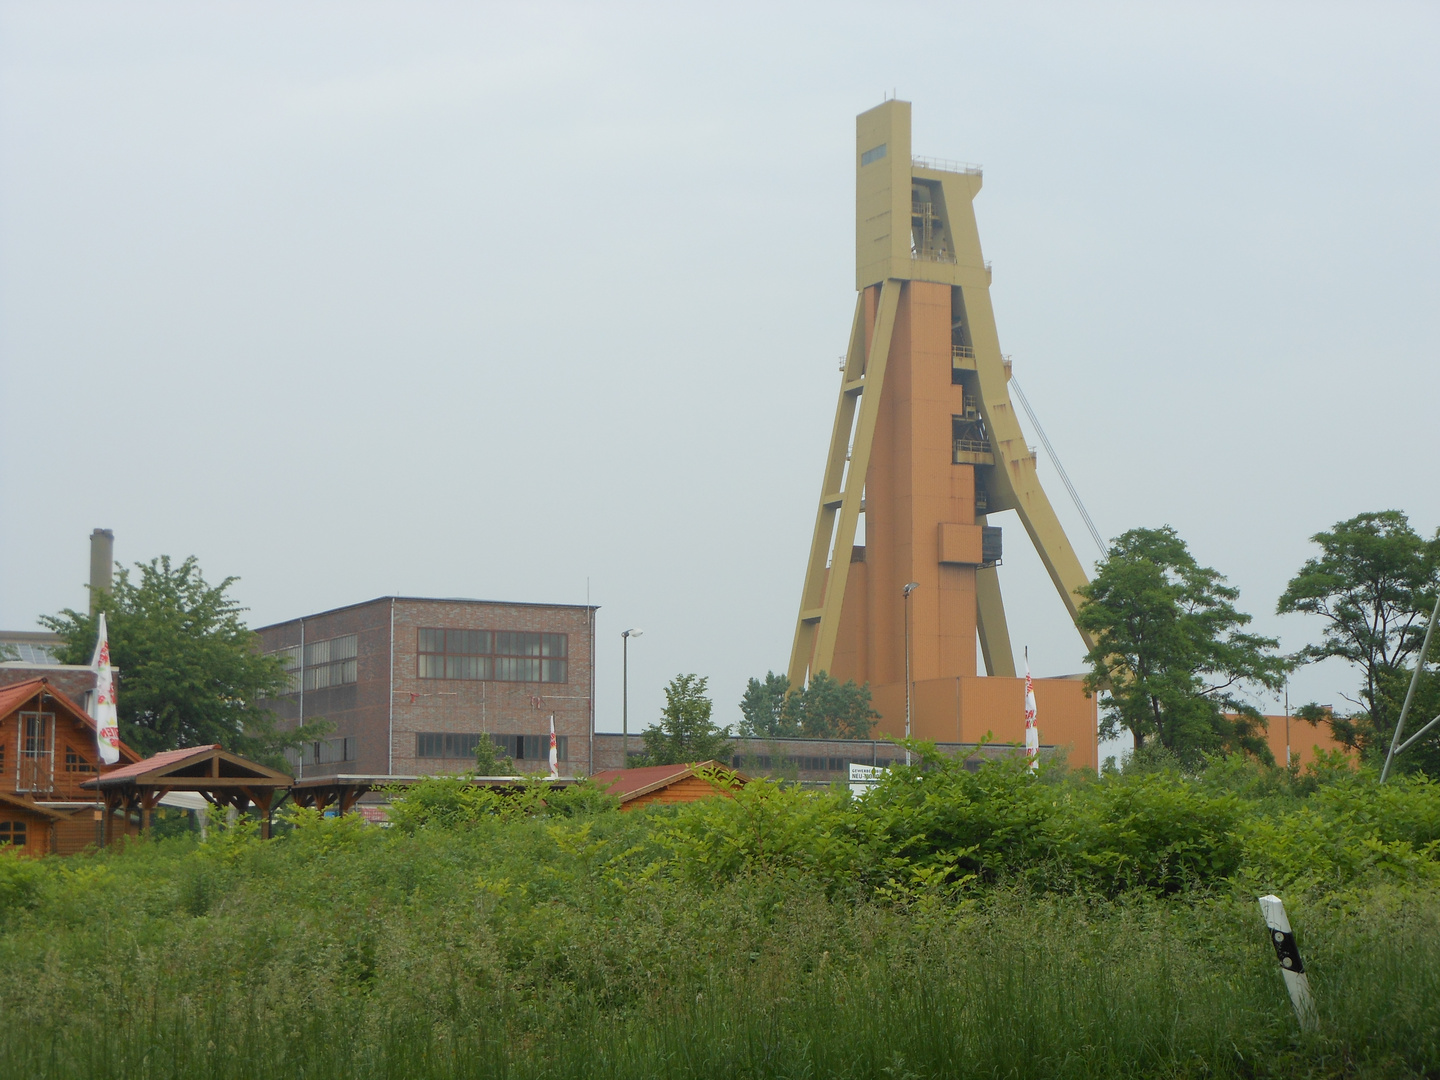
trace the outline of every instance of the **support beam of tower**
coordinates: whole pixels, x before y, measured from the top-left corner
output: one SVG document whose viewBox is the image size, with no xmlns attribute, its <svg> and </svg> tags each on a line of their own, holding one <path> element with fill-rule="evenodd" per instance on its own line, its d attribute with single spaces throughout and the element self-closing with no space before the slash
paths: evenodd
<svg viewBox="0 0 1440 1080">
<path fill-rule="evenodd" d="M 818 671 L 880 687 L 903 682 L 903 606 L 901 586 L 919 581 L 910 612 L 916 681 L 975 675 L 976 636 L 988 675 L 1013 676 L 1016 671 L 999 583 L 999 530 L 986 524 L 993 513 L 1014 508 L 1073 620 L 1086 576 L 1037 478 L 1035 453 L 1027 446 L 1008 394 L 1008 363 L 1002 356 L 989 297 L 990 271 L 982 256 L 972 203 L 983 181 L 976 167 L 911 157 L 909 102 L 890 101 L 857 117 L 857 298 L 789 665 L 790 684 L 799 686 Z"/>
</svg>

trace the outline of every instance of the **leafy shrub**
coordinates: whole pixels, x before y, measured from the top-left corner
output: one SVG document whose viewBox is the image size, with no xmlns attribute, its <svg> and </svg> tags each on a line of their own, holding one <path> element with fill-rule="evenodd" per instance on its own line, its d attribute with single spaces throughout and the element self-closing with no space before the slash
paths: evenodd
<svg viewBox="0 0 1440 1080">
<path fill-rule="evenodd" d="M 39 902 L 44 870 L 40 865 L 18 853 L 0 852 L 0 920 L 4 920 L 13 914 L 33 909 Z"/>
<path fill-rule="evenodd" d="M 735 792 L 733 798 L 711 798 L 683 805 L 674 812 L 674 819 L 660 830 L 661 842 L 674 859 L 679 875 L 688 882 L 726 881 L 749 869 L 811 874 L 827 886 L 841 881 L 855 866 L 858 852 L 847 808 L 847 796 L 834 791 L 813 792 L 759 778 Z"/>
<path fill-rule="evenodd" d="M 1211 795 L 1176 774 L 1166 772 L 1107 777 L 1088 788 L 1089 798 L 1079 805 L 1072 819 L 1075 830 L 1069 846 L 1078 876 L 1111 895 L 1135 888 L 1171 894 L 1190 886 L 1216 883 L 1233 875 L 1240 865 L 1243 849 L 1237 833 L 1244 812 L 1240 799 L 1228 794 Z"/>
<path fill-rule="evenodd" d="M 407 787 L 396 790 L 388 812 L 390 822 L 404 832 L 411 833 L 426 827 L 453 829 L 496 818 L 505 819 L 535 816 L 570 816 L 618 809 L 619 800 L 586 781 L 574 785 L 556 786 L 541 778 L 529 779 L 517 788 L 502 789 L 473 784 L 469 775 L 444 775 L 427 777 Z"/>
</svg>

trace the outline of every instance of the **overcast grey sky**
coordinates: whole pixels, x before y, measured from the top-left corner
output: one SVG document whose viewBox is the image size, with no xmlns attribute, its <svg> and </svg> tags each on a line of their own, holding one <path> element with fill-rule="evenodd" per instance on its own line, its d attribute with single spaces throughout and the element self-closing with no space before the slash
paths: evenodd
<svg viewBox="0 0 1440 1080">
<path fill-rule="evenodd" d="M 618 729 L 620 629 L 645 628 L 631 652 L 632 717 L 653 720 L 665 680 L 681 670 L 711 675 L 719 720 L 731 722 L 746 677 L 785 667 L 853 297 L 853 116 L 893 92 L 914 103 L 915 153 L 984 163 L 985 187 L 976 204 L 1003 348 L 1103 534 L 1167 522 L 1238 587 L 1257 628 L 1299 648 L 1319 627 L 1272 611 L 1315 531 L 1363 510 L 1401 507 L 1426 534 L 1440 525 L 1437 462 L 1440 10 L 1435 4 L 899 5 L 507 5 L 249 3 L 0 3 L 0 627 L 30 628 L 39 614 L 84 604 L 89 530 L 113 527 L 119 560 L 195 554 L 212 580 L 233 573 L 254 626 L 387 593 L 573 602 L 600 603 L 599 726 Z M 1028 643 L 1037 675 L 1077 671 L 1083 651 L 1017 522 L 1010 519 L 1002 578 L 1017 648 Z M 1340 668 L 1298 674 L 1291 698 L 1339 702 L 1355 681 Z M 1096 552 L 1042 455 L 1042 477 L 1085 562 Z"/>
</svg>

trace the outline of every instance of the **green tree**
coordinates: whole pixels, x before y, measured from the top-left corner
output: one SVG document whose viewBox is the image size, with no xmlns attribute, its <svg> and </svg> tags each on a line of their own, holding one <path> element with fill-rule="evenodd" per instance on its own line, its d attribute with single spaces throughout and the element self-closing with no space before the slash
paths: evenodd
<svg viewBox="0 0 1440 1080">
<path fill-rule="evenodd" d="M 193 555 L 177 566 L 166 556 L 134 566 L 137 574 L 119 568 L 112 593 L 98 596 L 99 609 L 106 613 L 111 659 L 118 672 L 117 701 L 121 739 L 145 755 L 182 747 L 218 743 L 231 752 L 281 766 L 281 751 L 329 732 L 331 725 L 322 720 L 286 731 L 278 730 L 275 716 L 263 703 L 288 690 L 288 677 L 279 658 L 259 654 L 257 637 L 241 620 L 242 607 L 226 594 L 237 578 L 227 577 L 217 585 L 207 584 Z M 60 662 L 89 664 L 96 643 L 98 618 L 66 608 L 60 615 L 41 617 L 41 623 L 65 638 Z"/>
<path fill-rule="evenodd" d="M 651 726 L 643 732 L 644 754 L 640 764 L 650 765 L 692 763 L 713 759 L 726 763 L 731 756 L 730 727 L 720 728 L 711 719 L 712 703 L 706 694 L 709 679 L 693 674 L 681 674 L 672 679 L 665 689 L 666 704 L 659 724 Z"/>
<path fill-rule="evenodd" d="M 481 776 L 499 776 L 510 775 L 514 770 L 513 762 L 494 739 L 488 734 L 482 733 L 475 747 L 475 774 Z"/>
<path fill-rule="evenodd" d="M 808 686 L 792 691 L 787 675 L 768 672 L 764 682 L 751 678 L 740 704 L 742 716 L 738 734 L 745 737 L 772 738 L 798 737 L 842 739 L 869 739 L 879 715 L 873 709 L 868 685 L 861 686 L 850 680 L 843 684 L 823 671 L 812 676 Z"/>
<path fill-rule="evenodd" d="M 1278 641 L 1241 631 L 1252 619 L 1232 606 L 1239 593 L 1216 570 L 1200 566 L 1176 532 L 1168 527 L 1132 530 L 1114 540 L 1093 581 L 1080 591 L 1086 600 L 1076 624 L 1093 635 L 1096 643 L 1087 656 L 1086 690 L 1108 695 L 1101 721 L 1101 738 L 1114 738 L 1121 729 L 1131 731 L 1138 751 L 1153 738 L 1188 766 L 1197 764 L 1204 753 L 1242 749 L 1267 761 L 1274 760 L 1263 735 L 1264 721 L 1258 710 L 1239 695 L 1245 686 L 1279 689 L 1292 663 L 1276 652 Z"/>
<path fill-rule="evenodd" d="M 1402 511 L 1362 513 L 1312 537 L 1322 553 L 1307 560 L 1276 603 L 1278 613 L 1304 612 L 1325 620 L 1321 641 L 1304 649 L 1299 656 L 1309 662 L 1338 657 L 1360 669 L 1361 684 L 1356 714 L 1332 718 L 1336 737 L 1373 755 L 1384 754 L 1398 717 L 1413 667 L 1409 663 L 1418 652 L 1440 582 L 1440 535 L 1428 541 L 1417 534 Z M 1307 716 L 1319 716 L 1318 706 L 1303 709 Z"/>
<path fill-rule="evenodd" d="M 763 682 L 756 678 L 749 679 L 740 703 L 741 719 L 738 729 L 739 736 L 750 738 L 775 738 L 799 735 L 798 726 L 787 713 L 786 703 L 791 694 L 790 682 L 786 674 L 777 674 L 772 671 L 767 674 Z"/>
</svg>

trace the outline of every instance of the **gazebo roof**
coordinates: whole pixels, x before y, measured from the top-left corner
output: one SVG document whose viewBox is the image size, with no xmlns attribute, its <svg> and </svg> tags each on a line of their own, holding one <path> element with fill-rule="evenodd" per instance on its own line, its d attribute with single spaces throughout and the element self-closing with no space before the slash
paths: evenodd
<svg viewBox="0 0 1440 1080">
<path fill-rule="evenodd" d="M 294 783 L 289 775 L 223 750 L 219 743 L 164 752 L 86 782 L 81 787 L 108 790 L 126 787 L 164 788 L 172 790 L 211 791 L 224 788 L 288 788 Z"/>
</svg>

